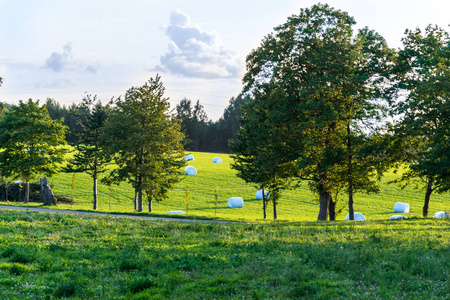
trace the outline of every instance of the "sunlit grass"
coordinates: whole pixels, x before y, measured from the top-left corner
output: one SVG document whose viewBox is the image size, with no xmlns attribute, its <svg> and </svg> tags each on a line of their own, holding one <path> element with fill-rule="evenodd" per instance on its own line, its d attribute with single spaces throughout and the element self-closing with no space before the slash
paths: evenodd
<svg viewBox="0 0 450 300">
<path fill-rule="evenodd" d="M 296 222 L 240 223 L 186 223 L 105 217 L 81 216 L 27 212 L 1 211 L 0 216 L 0 299 L 57 299 L 62 298 L 87 299 L 304 299 L 447 299 L 450 292 L 449 276 L 450 259 L 449 219 L 416 219 L 392 221 L 344 222 Z"/>
<path fill-rule="evenodd" d="M 212 218 L 232 220 L 258 221 L 263 219 L 262 204 L 261 200 L 255 200 L 256 187 L 243 181 L 236 176 L 236 172 L 229 167 L 232 161 L 229 155 L 223 154 L 192 152 L 196 160 L 187 162 L 196 168 L 198 172 L 195 176 L 183 176 L 182 180 L 170 194 L 169 199 L 153 204 L 153 214 L 162 215 L 169 215 L 167 211 L 183 210 L 186 217 L 201 218 Z M 393 213 L 394 202 L 407 202 L 410 206 L 410 213 L 406 217 L 421 217 L 424 198 L 424 192 L 409 188 L 402 190 L 395 184 L 385 184 L 397 176 L 391 172 L 383 180 L 380 193 L 372 195 L 356 194 L 354 207 L 356 212 L 364 214 L 368 220 L 387 220 Z M 309 191 L 307 183 L 303 183 L 301 187 L 293 191 L 284 191 L 278 205 L 278 219 L 284 221 L 312 221 L 317 219 L 318 209 L 318 196 Z M 55 194 L 73 197 L 75 201 L 74 205 L 59 204 L 57 208 L 64 209 L 92 210 L 92 179 L 86 174 L 75 174 L 75 188 L 71 190 L 73 174 L 61 173 L 50 179 Z M 107 212 L 130 213 L 134 212 L 133 200 L 134 192 L 130 185 L 123 182 L 120 186 L 107 186 L 99 184 L 99 212 Z M 450 194 L 439 195 L 433 193 L 430 204 L 430 216 L 439 211 L 450 211 Z M 244 207 L 240 209 L 227 209 L 227 199 L 234 196 L 242 197 L 244 201 Z M 345 195 L 341 195 L 337 205 L 342 212 L 337 216 L 337 220 L 344 220 L 347 211 Z M 269 220 L 273 218 L 273 208 L 270 202 L 267 211 Z M 188 210 L 185 201 L 185 188 L 189 186 L 189 193 Z M 212 163 L 212 159 L 219 155 L 223 160 L 222 164 Z M 219 195 L 217 209 L 215 205 L 215 191 L 217 187 Z M 30 206 L 39 206 L 39 203 L 31 203 Z M 144 211 L 148 211 L 145 204 Z M 20 204 L 13 202 L 9 204 Z"/>
</svg>

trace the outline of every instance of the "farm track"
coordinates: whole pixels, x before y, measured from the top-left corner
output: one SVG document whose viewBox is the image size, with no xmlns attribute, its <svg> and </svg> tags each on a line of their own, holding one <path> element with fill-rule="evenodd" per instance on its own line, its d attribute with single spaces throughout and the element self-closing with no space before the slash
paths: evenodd
<svg viewBox="0 0 450 300">
<path fill-rule="evenodd" d="M 161 217 L 141 216 L 121 214 L 100 213 L 94 212 L 89 212 L 70 210 L 63 210 L 42 208 L 28 207 L 12 206 L 4 205 L 0 205 L 0 209 L 15 210 L 20 210 L 40 212 L 51 213 L 74 214 L 84 215 L 101 216 L 122 218 L 137 219 L 159 220 L 164 221 L 173 221 L 184 222 L 189 223 L 190 222 L 213 223 L 231 223 L 234 221 L 209 220 L 195 219 L 177 218 Z"/>
</svg>

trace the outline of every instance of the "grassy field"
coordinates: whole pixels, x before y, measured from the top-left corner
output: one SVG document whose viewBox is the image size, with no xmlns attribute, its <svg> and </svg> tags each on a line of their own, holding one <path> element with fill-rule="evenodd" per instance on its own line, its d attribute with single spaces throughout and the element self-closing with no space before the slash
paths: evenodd
<svg viewBox="0 0 450 300">
<path fill-rule="evenodd" d="M 186 217 L 195 218 L 212 218 L 229 220 L 258 221 L 263 220 L 262 207 L 262 202 L 255 199 L 256 187 L 245 183 L 235 175 L 235 171 L 230 169 L 231 158 L 226 154 L 203 153 L 193 153 L 195 160 L 187 162 L 198 170 L 198 174 L 194 176 L 183 176 L 183 180 L 179 183 L 175 190 L 170 193 L 170 198 L 160 203 L 153 203 L 153 215 L 168 215 L 168 211 L 175 210 L 184 210 Z M 393 213 L 394 202 L 407 202 L 410 206 L 410 213 L 407 217 L 421 217 L 424 198 L 424 192 L 410 188 L 402 190 L 396 185 L 385 183 L 398 175 L 388 174 L 383 181 L 380 194 L 374 195 L 367 195 L 359 194 L 355 195 L 355 211 L 364 214 L 368 220 L 387 220 Z M 318 197 L 310 192 L 306 182 L 298 190 L 283 192 L 278 207 L 278 219 L 284 221 L 315 221 L 319 210 L 318 203 Z M 74 186 L 72 190 L 72 174 L 62 173 L 50 179 L 55 194 L 73 197 L 76 202 L 72 205 L 59 204 L 58 208 L 65 209 L 92 210 L 92 180 L 87 174 L 76 174 Z M 107 187 L 99 184 L 99 211 L 106 212 L 132 213 L 134 209 L 133 203 L 134 191 L 128 184 L 123 183 L 119 186 Z M 430 212 L 431 216 L 438 211 L 450 211 L 450 194 L 441 195 L 433 194 L 430 203 Z M 244 207 L 240 209 L 227 209 L 227 199 L 233 196 L 243 197 L 244 201 Z M 336 218 L 342 221 L 347 213 L 345 194 L 338 200 L 338 208 L 343 210 Z M 185 187 L 189 187 L 190 196 L 187 210 L 185 202 Z M 214 156 L 220 156 L 223 160 L 222 164 L 211 163 Z M 215 191 L 217 187 L 219 195 L 217 209 L 215 205 Z M 272 219 L 272 205 L 268 210 L 268 219 Z M 30 206 L 39 206 L 39 203 L 31 203 Z M 23 204 L 11 201 L 12 205 Z"/>
<path fill-rule="evenodd" d="M 80 216 L 3 210 L 0 214 L 0 299 L 276 299 L 450 299 L 450 225 L 450 219 L 413 219 L 393 221 L 344 222 L 312 222 L 228 223 L 224 224 L 206 223 L 184 223 L 169 221 L 132 220 L 109 217 Z"/>
</svg>

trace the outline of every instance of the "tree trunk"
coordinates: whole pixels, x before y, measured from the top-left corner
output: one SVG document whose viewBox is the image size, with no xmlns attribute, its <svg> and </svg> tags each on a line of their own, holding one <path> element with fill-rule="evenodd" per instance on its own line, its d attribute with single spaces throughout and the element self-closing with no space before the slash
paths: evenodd
<svg viewBox="0 0 450 300">
<path fill-rule="evenodd" d="M 267 216 L 266 211 L 266 199 L 264 191 L 264 188 L 262 188 L 263 205 L 263 215 L 265 220 Z"/>
<path fill-rule="evenodd" d="M 93 180 L 93 209 L 96 210 L 97 210 L 98 206 L 97 189 L 97 179 L 96 175 L 94 175 Z"/>
<path fill-rule="evenodd" d="M 318 218 L 318 220 L 322 220 L 326 221 L 328 218 L 329 209 L 330 199 L 330 192 L 325 191 L 321 191 L 319 194 L 320 208 Z"/>
<path fill-rule="evenodd" d="M 324 220 L 324 221 L 328 220 L 329 209 L 331 194 L 330 192 L 326 190 L 324 183 L 324 182 L 327 178 L 327 176 L 326 172 L 319 175 L 320 181 L 319 185 L 319 199 L 320 207 L 318 216 L 318 220 Z"/>
<path fill-rule="evenodd" d="M 354 220 L 353 196 L 353 182 L 352 178 L 353 174 L 352 163 L 352 148 L 350 134 L 351 136 L 350 122 L 348 122 L 347 127 L 347 140 L 348 162 L 347 168 L 348 186 L 348 193 L 349 197 L 348 201 L 349 213 L 349 220 Z"/>
<path fill-rule="evenodd" d="M 336 219 L 336 213 L 335 211 L 336 203 L 337 202 L 333 201 L 331 194 L 330 195 L 329 213 L 329 220 L 331 221 L 335 221 Z"/>
<path fill-rule="evenodd" d="M 43 204 L 46 205 L 56 205 L 56 201 L 53 193 L 50 186 L 49 187 L 48 181 L 46 177 L 40 178 L 41 192 L 43 199 Z"/>
<path fill-rule="evenodd" d="M 149 201 L 148 206 L 149 212 L 152 212 L 152 205 L 153 195 L 152 195 L 148 197 L 148 203 Z"/>
<path fill-rule="evenodd" d="M 142 175 L 140 172 L 142 172 L 142 168 L 144 164 L 144 144 L 142 141 L 141 146 L 141 150 L 139 160 L 139 170 L 140 170 L 138 177 L 138 212 L 142 212 L 143 210 L 143 184 Z"/>
<path fill-rule="evenodd" d="M 137 211 L 138 193 L 138 192 L 137 188 L 135 188 L 134 203 L 134 211 Z"/>
<path fill-rule="evenodd" d="M 29 181 L 26 181 L 25 186 L 25 194 L 24 203 L 29 203 L 29 198 L 30 188 Z"/>
<path fill-rule="evenodd" d="M 138 190 L 138 212 L 142 212 L 143 210 L 143 195 L 142 188 L 141 188 L 139 189 Z"/>
<path fill-rule="evenodd" d="M 348 202 L 349 210 L 349 220 L 354 220 L 354 216 L 353 199 L 353 191 L 352 187 L 349 187 L 349 198 Z"/>
<path fill-rule="evenodd" d="M 428 213 L 429 205 L 430 200 L 433 189 L 432 190 L 434 179 L 433 177 L 429 177 L 428 179 L 426 192 L 424 205 L 423 208 L 423 217 L 427 217 Z"/>
<path fill-rule="evenodd" d="M 274 220 L 278 219 L 277 218 L 277 200 L 275 199 L 273 199 L 273 208 Z"/>
</svg>

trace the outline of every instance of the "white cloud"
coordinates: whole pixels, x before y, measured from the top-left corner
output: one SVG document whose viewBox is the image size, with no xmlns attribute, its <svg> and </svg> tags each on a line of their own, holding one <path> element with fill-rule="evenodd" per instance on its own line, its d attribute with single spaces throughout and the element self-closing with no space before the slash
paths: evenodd
<svg viewBox="0 0 450 300">
<path fill-rule="evenodd" d="M 164 55 L 160 57 L 161 66 L 158 66 L 157 69 L 180 75 L 187 77 L 204 78 L 211 79 L 216 78 L 237 77 L 240 69 L 240 63 L 238 58 L 233 54 L 225 50 L 222 42 L 219 36 L 216 32 L 205 32 L 197 25 L 191 23 L 189 16 L 180 11 L 176 10 L 171 13 L 170 22 L 165 28 L 165 33 L 170 39 L 168 50 Z"/>
<path fill-rule="evenodd" d="M 87 65 L 87 64 L 79 60 L 74 57 L 74 47 L 72 43 L 67 43 L 63 48 L 63 53 L 53 52 L 45 62 L 44 68 L 50 69 L 55 72 L 69 71 L 95 73 L 97 73 L 97 68 L 91 64 Z"/>
</svg>

